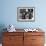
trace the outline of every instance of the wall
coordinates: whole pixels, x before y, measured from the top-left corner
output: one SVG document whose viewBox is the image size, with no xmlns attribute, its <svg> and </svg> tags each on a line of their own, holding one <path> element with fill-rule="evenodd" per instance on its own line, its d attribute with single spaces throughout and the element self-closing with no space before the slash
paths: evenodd
<svg viewBox="0 0 46 46">
<path fill-rule="evenodd" d="M 23 28 L 21 29 L 26 28 L 35 28 L 39 27 L 42 28 L 46 33 L 46 7 L 45 3 L 46 5 L 46 0 L 0 0 L 0 28 L 1 26 L 0 30 L 0 32 L 3 26 L 3 28 L 9 26 L 7 25 L 12 24 L 17 28 Z M 17 19 L 17 7 L 23 7 L 21 6 L 28 7 L 33 7 L 31 6 L 35 7 L 35 22 L 18 22 Z"/>
<path fill-rule="evenodd" d="M 45 0 L 40 1 L 42 0 L 1 0 L 1 11 L 0 20 L 0 24 L 4 24 L 6 26 L 10 24 L 16 25 L 14 26 L 17 28 L 24 28 L 35 27 L 39 27 L 39 25 L 42 27 L 46 28 L 46 20 L 45 22 L 46 18 L 46 5 L 44 4 L 46 4 Z M 32 6 L 35 7 L 35 22 L 18 22 L 17 19 L 17 7 L 23 7 L 21 6 L 29 7 L 27 6 L 32 7 Z"/>
</svg>

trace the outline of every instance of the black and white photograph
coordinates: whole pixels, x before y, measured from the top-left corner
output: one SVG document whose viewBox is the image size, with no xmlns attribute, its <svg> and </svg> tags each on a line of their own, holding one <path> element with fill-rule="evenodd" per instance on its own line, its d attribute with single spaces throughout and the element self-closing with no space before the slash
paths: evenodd
<svg viewBox="0 0 46 46">
<path fill-rule="evenodd" d="M 17 10 L 17 20 L 20 21 L 34 21 L 35 19 L 35 11 L 34 7 L 18 7 Z"/>
</svg>

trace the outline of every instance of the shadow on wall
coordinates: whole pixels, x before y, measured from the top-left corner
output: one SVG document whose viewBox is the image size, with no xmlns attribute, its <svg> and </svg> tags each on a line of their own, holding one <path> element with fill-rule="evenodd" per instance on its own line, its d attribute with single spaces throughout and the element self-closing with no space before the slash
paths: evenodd
<svg viewBox="0 0 46 46">
<path fill-rule="evenodd" d="M 4 30 L 4 28 L 6 28 L 4 24 L 0 24 L 0 43 L 2 43 L 2 38 L 3 34 L 1 34 L 7 30 Z"/>
</svg>

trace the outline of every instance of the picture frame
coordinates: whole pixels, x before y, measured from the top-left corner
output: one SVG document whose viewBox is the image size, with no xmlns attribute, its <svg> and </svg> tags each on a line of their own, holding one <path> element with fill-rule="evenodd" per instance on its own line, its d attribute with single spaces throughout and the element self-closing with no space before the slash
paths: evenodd
<svg viewBox="0 0 46 46">
<path fill-rule="evenodd" d="M 30 22 L 35 21 L 35 7 L 18 7 L 17 10 L 17 21 L 26 22 Z"/>
</svg>

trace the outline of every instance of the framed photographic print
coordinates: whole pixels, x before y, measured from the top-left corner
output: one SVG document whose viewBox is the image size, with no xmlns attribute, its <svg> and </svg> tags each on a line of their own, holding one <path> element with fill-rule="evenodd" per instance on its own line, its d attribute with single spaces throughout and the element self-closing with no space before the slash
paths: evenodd
<svg viewBox="0 0 46 46">
<path fill-rule="evenodd" d="M 23 21 L 24 22 L 26 21 L 29 22 L 27 21 L 31 22 L 35 20 L 35 8 L 33 7 L 18 7 L 17 10 L 17 20 L 19 21 Z"/>
</svg>

